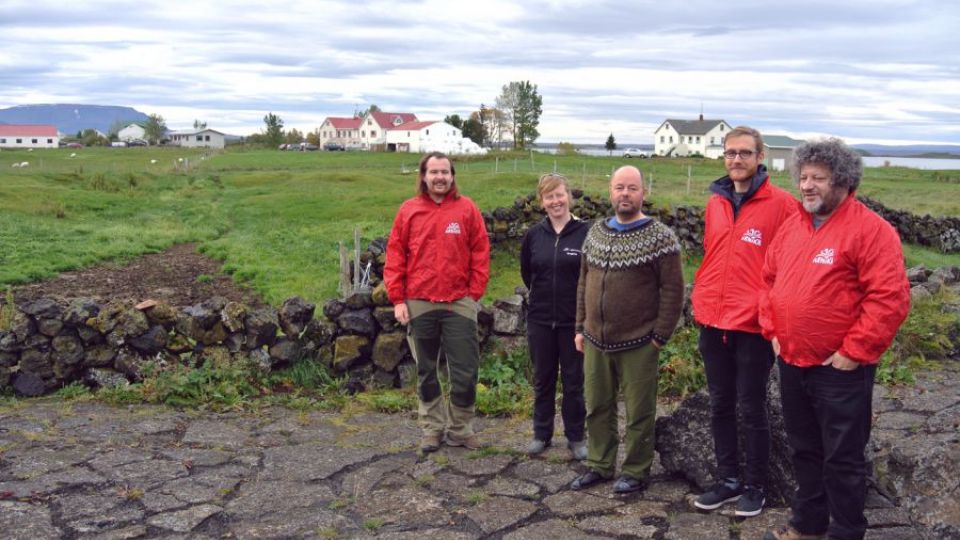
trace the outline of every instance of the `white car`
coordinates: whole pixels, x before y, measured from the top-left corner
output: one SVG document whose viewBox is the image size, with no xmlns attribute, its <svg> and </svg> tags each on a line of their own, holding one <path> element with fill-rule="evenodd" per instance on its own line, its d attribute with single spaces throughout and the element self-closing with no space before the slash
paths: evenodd
<svg viewBox="0 0 960 540">
<path fill-rule="evenodd" d="M 643 159 L 649 157 L 648 153 L 644 151 L 635 148 L 631 148 L 624 151 L 623 156 L 625 158 L 638 158 Z"/>
</svg>

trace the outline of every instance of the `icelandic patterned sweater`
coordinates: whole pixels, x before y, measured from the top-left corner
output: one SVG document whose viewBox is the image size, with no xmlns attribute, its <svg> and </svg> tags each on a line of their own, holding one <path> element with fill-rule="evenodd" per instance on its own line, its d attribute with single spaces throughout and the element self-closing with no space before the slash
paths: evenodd
<svg viewBox="0 0 960 540">
<path fill-rule="evenodd" d="M 674 233 L 659 221 L 652 220 L 637 228 L 621 232 L 611 228 L 601 219 L 591 227 L 584 242 L 577 296 L 576 331 L 602 351 L 619 351 L 640 347 L 655 339 L 659 345 L 665 344 L 673 333 L 682 312 L 684 289 L 679 243 Z"/>
</svg>

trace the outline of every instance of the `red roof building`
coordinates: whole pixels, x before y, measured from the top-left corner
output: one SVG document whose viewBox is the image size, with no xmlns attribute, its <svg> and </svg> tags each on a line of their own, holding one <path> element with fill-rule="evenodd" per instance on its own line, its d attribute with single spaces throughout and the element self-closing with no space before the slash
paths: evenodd
<svg viewBox="0 0 960 540">
<path fill-rule="evenodd" d="M 5 148 L 57 148 L 59 145 L 59 136 L 56 126 L 52 125 L 34 125 L 0 124 L 0 147 Z"/>
</svg>

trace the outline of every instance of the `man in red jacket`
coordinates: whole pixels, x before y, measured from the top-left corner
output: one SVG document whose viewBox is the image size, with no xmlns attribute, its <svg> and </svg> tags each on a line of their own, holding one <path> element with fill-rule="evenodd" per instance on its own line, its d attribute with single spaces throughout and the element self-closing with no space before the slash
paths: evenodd
<svg viewBox="0 0 960 540">
<path fill-rule="evenodd" d="M 384 278 L 389 298 L 394 305 L 394 317 L 403 325 L 409 324 L 408 335 L 418 373 L 419 423 L 423 432 L 421 451 L 429 453 L 438 449 L 445 433 L 447 444 L 475 449 L 481 446 L 472 426 L 474 414 L 479 361 L 479 344 L 477 330 L 478 302 L 483 295 L 489 278 L 489 242 L 482 214 L 470 199 L 459 194 L 455 182 L 455 168 L 450 159 L 442 153 L 434 152 L 423 157 L 419 165 L 418 195 L 404 202 L 399 209 L 388 240 Z M 445 355 L 450 384 L 450 399 L 445 404 L 437 374 L 440 352 Z"/>
<path fill-rule="evenodd" d="M 740 125 L 729 132 L 724 141 L 724 162 L 728 174 L 711 184 L 712 195 L 707 204 L 705 217 L 704 258 L 696 274 L 692 298 L 695 319 L 701 327 L 699 347 L 704 363 L 711 403 L 711 424 L 717 467 L 716 484 L 696 499 L 693 505 L 704 510 L 713 510 L 726 503 L 737 501 L 736 516 L 755 516 L 762 512 L 769 457 L 770 439 L 766 406 L 766 391 L 769 372 L 775 360 L 771 345 L 761 334 L 758 319 L 758 294 L 762 284 L 761 270 L 768 247 L 784 220 L 798 211 L 798 202 L 793 196 L 772 184 L 762 162 L 764 157 L 762 136 L 754 129 Z M 745 459 L 742 479 L 739 472 L 738 427 L 744 431 Z M 742 416 L 742 426 L 738 426 L 737 408 Z"/>
<path fill-rule="evenodd" d="M 879 357 L 890 345 L 909 310 L 909 288 L 900 241 L 895 229 L 854 197 L 863 172 L 861 157 L 836 138 L 799 145 L 793 153 L 791 170 L 800 190 L 803 210 L 786 221 L 768 251 L 763 269 L 764 286 L 760 296 L 760 322 L 764 336 L 771 340 L 778 360 L 784 421 L 798 487 L 794 497 L 792 519 L 782 530 L 766 532 L 765 540 L 849 539 L 863 539 L 867 524 L 864 514 L 867 469 L 864 450 L 870 436 L 872 409 L 872 389 Z"/>
</svg>

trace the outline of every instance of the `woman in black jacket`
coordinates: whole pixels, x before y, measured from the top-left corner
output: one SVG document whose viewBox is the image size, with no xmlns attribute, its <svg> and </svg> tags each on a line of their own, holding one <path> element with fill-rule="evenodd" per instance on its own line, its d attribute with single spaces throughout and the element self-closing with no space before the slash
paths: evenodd
<svg viewBox="0 0 960 540">
<path fill-rule="evenodd" d="M 534 370 L 534 438 L 527 449 L 530 455 L 539 454 L 551 445 L 554 426 L 556 387 L 559 371 L 563 389 L 561 412 L 568 447 L 576 460 L 586 459 L 583 355 L 574 349 L 574 327 L 576 312 L 576 291 L 580 268 L 581 248 L 590 224 L 574 217 L 570 212 L 571 196 L 566 178 L 557 174 L 546 174 L 539 179 L 538 192 L 541 205 L 547 214 L 544 220 L 530 229 L 524 237 L 521 252 L 521 276 L 529 292 L 527 327 L 529 348 Z"/>
</svg>

